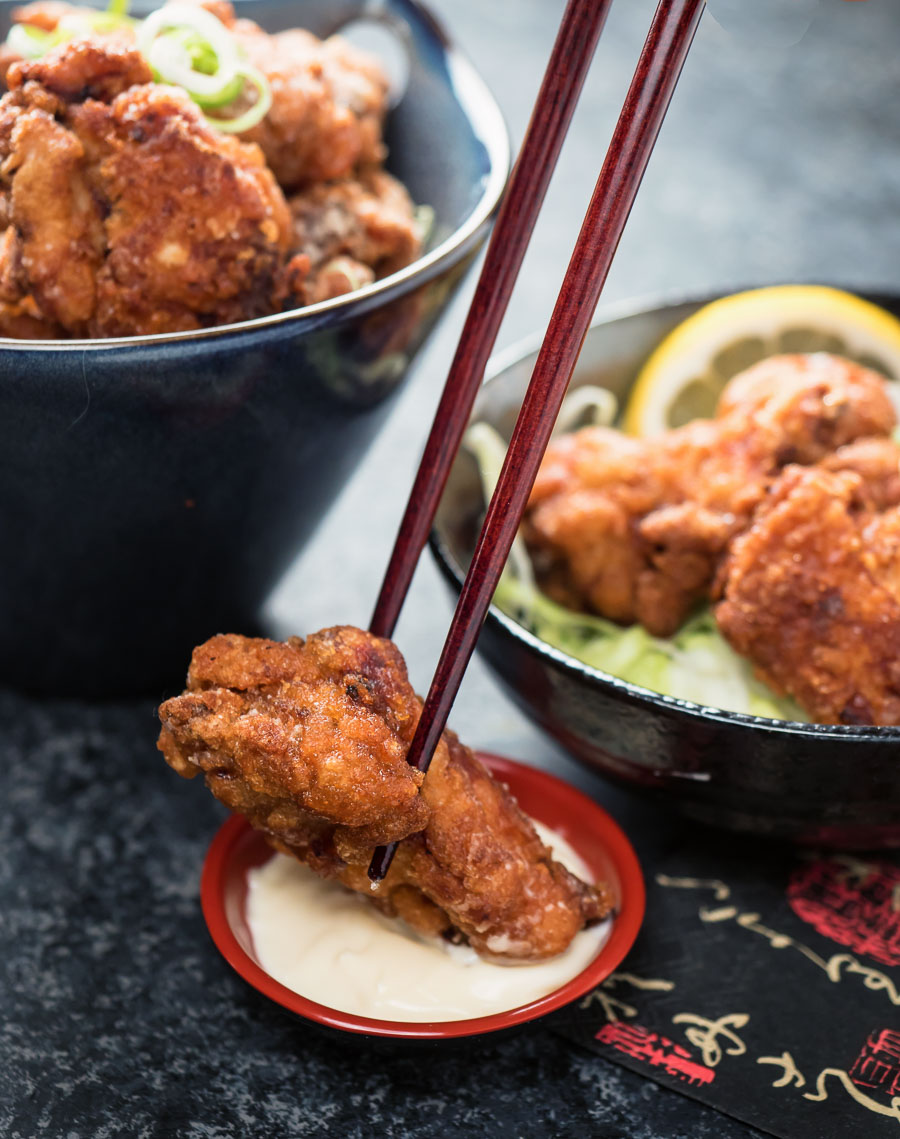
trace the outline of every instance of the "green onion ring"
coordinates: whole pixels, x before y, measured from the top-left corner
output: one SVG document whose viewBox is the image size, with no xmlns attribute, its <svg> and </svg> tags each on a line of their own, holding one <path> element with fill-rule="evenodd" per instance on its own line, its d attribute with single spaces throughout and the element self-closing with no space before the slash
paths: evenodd
<svg viewBox="0 0 900 1139">
<path fill-rule="evenodd" d="M 6 42 L 11 51 L 24 59 L 33 60 L 41 58 L 46 52 L 68 37 L 59 38 L 57 32 L 49 32 L 28 24 L 14 24 L 9 31 Z"/>
<path fill-rule="evenodd" d="M 230 83 L 241 65 L 236 43 L 219 20 L 206 10 L 178 4 L 171 4 L 152 13 L 143 23 L 138 33 L 137 46 L 159 79 L 183 87 L 189 94 L 215 98 Z M 216 73 L 211 75 L 194 70 L 189 52 L 181 39 L 163 33 L 189 29 L 203 40 L 215 57 L 217 65 Z"/>
<path fill-rule="evenodd" d="M 264 75 L 252 67 L 243 67 L 236 73 L 257 88 L 257 99 L 243 114 L 231 119 L 227 119 L 205 115 L 206 121 L 222 132 L 237 134 L 249 130 L 265 117 L 272 105 L 272 96 L 270 86 Z"/>
</svg>

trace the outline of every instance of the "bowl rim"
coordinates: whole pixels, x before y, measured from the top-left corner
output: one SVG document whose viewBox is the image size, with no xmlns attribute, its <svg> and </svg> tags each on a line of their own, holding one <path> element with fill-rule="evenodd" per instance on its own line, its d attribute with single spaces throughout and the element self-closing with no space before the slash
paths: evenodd
<svg viewBox="0 0 900 1139">
<path fill-rule="evenodd" d="M 603 688 L 633 704 L 678 713 L 700 723 L 713 723 L 775 734 L 812 738 L 826 737 L 848 743 L 900 741 L 900 726 L 836 725 L 776 719 L 721 709 L 662 694 L 624 680 L 585 663 L 542 640 L 491 603 L 486 621 L 527 646 L 534 655 L 549 659 L 561 672 Z M 698 294 L 687 291 L 676 291 L 619 301 L 603 307 L 591 323 L 588 336 L 596 329 L 615 322 L 688 305 L 700 306 L 733 293 L 797 281 L 771 281 Z M 491 358 L 485 371 L 484 388 L 540 349 L 544 334 L 538 331 L 523 337 Z M 464 575 L 436 523 L 429 536 L 429 546 L 443 574 L 457 589 L 461 587 Z M 900 294 L 886 287 L 881 289 L 821 282 L 807 282 L 845 290 L 861 296 L 900 300 Z"/>
<path fill-rule="evenodd" d="M 57 352 L 69 350 L 98 351 L 173 343 L 187 343 L 296 325 L 318 326 L 329 314 L 336 312 L 351 316 L 361 315 L 415 284 L 424 284 L 463 257 L 496 212 L 511 168 L 512 150 L 509 130 L 496 99 L 482 77 L 422 0 L 402 0 L 403 5 L 413 10 L 440 45 L 453 93 L 487 156 L 488 168 L 480 197 L 456 229 L 431 250 L 399 270 L 368 285 L 335 298 L 299 308 L 232 323 L 185 331 L 114 337 L 31 340 L 0 336 L 0 351 L 27 351 Z M 379 18 L 375 11 L 366 18 Z M 2 6 L 12 6 L 12 0 Z"/>
<path fill-rule="evenodd" d="M 565 804 L 568 816 L 591 820 L 593 833 L 599 837 L 619 880 L 622 903 L 613 919 L 609 935 L 591 962 L 572 979 L 546 995 L 514 1009 L 463 1020 L 436 1022 L 409 1022 L 375 1019 L 336 1010 L 297 994 L 268 975 L 241 946 L 227 917 L 225 899 L 232 856 L 239 841 L 252 832 L 264 840 L 242 816 L 233 815 L 220 827 L 207 850 L 201 877 L 201 900 L 203 915 L 212 940 L 229 965 L 262 995 L 295 1014 L 326 1027 L 359 1035 L 401 1040 L 446 1040 L 491 1033 L 530 1022 L 568 1004 L 596 987 L 611 974 L 633 945 L 643 921 L 646 903 L 644 879 L 636 853 L 621 828 L 604 809 L 577 788 L 545 770 L 487 752 L 475 752 L 495 777 L 510 785 L 513 792 L 526 784 Z"/>
</svg>

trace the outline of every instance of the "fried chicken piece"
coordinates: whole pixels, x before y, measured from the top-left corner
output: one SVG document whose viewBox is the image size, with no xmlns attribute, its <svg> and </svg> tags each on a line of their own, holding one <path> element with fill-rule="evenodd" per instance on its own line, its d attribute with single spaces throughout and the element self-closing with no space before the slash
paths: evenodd
<svg viewBox="0 0 900 1139">
<path fill-rule="evenodd" d="M 860 475 L 865 484 L 866 494 L 875 509 L 882 510 L 900 504 L 900 449 L 892 437 L 865 438 L 844 446 L 822 460 L 821 465 L 823 469 L 831 471 L 852 471 Z"/>
<path fill-rule="evenodd" d="M 217 17 L 234 35 L 251 63 L 267 77 L 272 95 L 272 107 L 264 119 L 240 138 L 259 144 L 279 184 L 288 191 L 316 182 L 348 177 L 359 167 L 383 162 L 382 126 L 387 107 L 388 81 L 378 60 L 335 35 L 323 41 L 308 31 L 294 29 L 270 35 L 250 19 L 236 19 L 232 5 L 225 0 L 178 0 L 199 5 Z M 41 0 L 13 11 L 13 20 L 54 32 L 63 18 L 73 19 L 83 8 L 54 0 Z M 110 31 L 90 31 L 91 39 L 132 42 L 134 32 L 126 25 Z M 19 57 L 4 46 L 0 54 L 0 78 Z"/>
<path fill-rule="evenodd" d="M 226 26 L 269 79 L 274 103 L 263 122 L 240 137 L 257 142 L 280 183 L 299 191 L 291 201 L 292 236 L 278 189 L 258 177 L 251 193 L 270 206 L 278 238 L 267 232 L 262 243 L 228 229 L 232 248 L 223 248 L 221 239 L 233 214 L 223 215 L 222 233 L 204 234 L 201 217 L 195 229 L 155 248 L 155 234 L 144 232 L 136 248 L 116 260 L 115 280 L 113 309 L 87 325 L 84 310 L 93 311 L 93 278 L 105 256 L 105 236 L 92 215 L 103 215 L 118 185 L 96 187 L 106 171 L 84 170 L 112 148 L 123 152 L 122 133 L 132 141 L 147 133 L 142 123 L 118 123 L 115 107 L 91 125 L 94 142 L 87 157 L 80 153 L 80 123 L 72 105 L 97 100 L 110 105 L 131 85 L 146 85 L 151 78 L 144 62 L 132 51 L 134 33 L 130 25 L 79 32 L 77 40 L 36 63 L 20 63 L 7 77 L 11 89 L 20 91 L 20 112 L 41 96 L 33 83 L 58 96 L 68 106 L 51 145 L 47 130 L 33 140 L 35 158 L 47 149 L 48 162 L 36 162 L 36 172 L 53 190 L 56 206 L 24 220 L 44 242 L 43 225 L 53 223 L 47 270 L 34 266 L 37 275 L 57 281 L 61 262 L 75 262 L 51 299 L 28 270 L 33 263 L 13 241 L 0 265 L 0 333 L 15 336 L 111 335 L 175 330 L 225 322 L 334 298 L 396 271 L 418 257 L 423 241 L 406 188 L 375 165 L 385 157 L 380 138 L 388 83 L 377 61 L 336 37 L 323 42 L 302 29 L 269 35 L 250 20 L 237 20 L 228 0 L 186 0 L 208 10 Z M 191 152 L 199 141 L 193 137 L 167 161 L 166 201 L 159 203 L 160 193 L 138 195 L 126 226 L 134 222 L 139 208 L 169 207 L 174 196 L 195 209 L 198 192 L 208 207 L 234 196 L 239 213 L 258 214 L 242 187 L 223 186 L 227 171 L 200 175 L 210 188 L 196 187 L 198 160 Z M 85 9 L 55 0 L 40 0 L 12 13 L 15 21 L 54 32 L 64 20 L 75 27 Z M 207 128 L 207 132 L 246 185 L 250 166 L 259 167 L 258 154 Z M 282 258 L 267 283 L 258 245 L 278 247 Z M 73 277 L 81 287 L 71 312 L 58 312 L 50 300 L 66 306 Z M 157 184 L 154 169 L 134 177 L 130 189 Z M 176 116 L 162 105 L 147 107 L 143 119 Z M 187 286 L 169 307 L 163 303 L 178 278 Z M 0 59 L 2 76 L 16 59 L 6 48 Z M 13 239 L 17 219 L 6 209 L 7 234 Z M 162 150 L 180 132 L 170 130 L 156 148 Z M 202 115 L 186 101 L 193 123 L 203 123 Z M 59 120 L 58 106 L 51 101 L 43 109 Z M 146 265 L 147 269 L 131 286 L 132 274 Z M 214 224 L 214 209 L 207 209 L 206 225 Z M 83 188 L 99 199 L 92 208 Z M 130 170 L 131 154 L 121 164 Z"/>
<path fill-rule="evenodd" d="M 269 34 L 251 19 L 238 19 L 229 0 L 186 0 L 210 11 L 230 30 L 251 63 L 267 78 L 273 103 L 264 120 L 239 137 L 258 144 L 278 182 L 287 192 L 315 182 L 345 178 L 361 167 L 382 163 L 385 153 L 382 137 L 389 87 L 387 76 L 377 58 L 359 49 L 338 35 L 322 40 L 310 32 L 297 28 Z"/>
<path fill-rule="evenodd" d="M 291 243 L 290 215 L 283 197 L 257 149 L 207 127 L 197 107 L 182 90 L 153 84 L 149 68 L 138 52 L 122 44 L 91 39 L 66 43 L 35 62 L 14 64 L 8 75 L 10 92 L 0 100 L 0 288 L 0 331 L 13 336 L 24 305 L 47 327 L 74 336 L 112 336 L 167 332 L 229 323 L 277 311 L 286 293 L 284 265 Z"/>
<path fill-rule="evenodd" d="M 623 623 L 641 622 L 651 633 L 665 637 L 675 632 L 698 603 L 708 597 L 718 564 L 733 538 L 746 529 L 772 481 L 787 464 L 815 464 L 843 445 L 865 437 L 889 435 L 897 420 L 880 375 L 844 359 L 824 354 L 771 357 L 732 380 L 723 392 L 715 420 L 697 420 L 658 438 L 636 439 L 610 429 L 590 428 L 559 438 L 550 445 L 530 499 L 524 532 L 548 591 L 565 604 L 588 609 Z"/>
<path fill-rule="evenodd" d="M 45 32 L 54 32 L 65 17 L 71 17 L 79 11 L 77 7 L 59 0 L 37 0 L 37 2 L 13 9 L 11 15 L 11 24 L 26 24 Z M 0 83 L 6 86 L 7 72 L 13 63 L 21 62 L 23 57 L 15 51 L 5 41 L 0 44 Z"/>
<path fill-rule="evenodd" d="M 458 930 L 479 951 L 515 959 L 537 960 L 561 953 L 580 928 L 609 914 L 612 905 L 606 887 L 585 885 L 554 860 L 512 798 L 451 732 L 445 733 L 426 777 L 406 764 L 406 756 L 421 710 L 399 652 L 391 642 L 350 627 L 340 627 L 283 643 L 233 636 L 216 636 L 194 651 L 185 693 L 162 704 L 160 749 L 173 769 L 189 778 L 202 772 L 212 793 L 230 808 L 243 814 L 277 848 L 372 899 L 387 915 L 400 916 L 421 932 L 449 935 Z M 401 840 L 388 876 L 376 888 L 366 877 L 375 846 Z"/>
<path fill-rule="evenodd" d="M 412 202 L 404 186 L 385 171 L 369 169 L 355 179 L 316 185 L 288 200 L 293 218 L 296 247 L 301 251 L 302 260 L 295 261 L 291 288 L 299 304 L 310 304 L 329 299 L 370 283 L 407 265 L 420 254 L 422 244 Z"/>
<path fill-rule="evenodd" d="M 720 573 L 721 600 L 714 612 L 720 629 L 735 650 L 751 659 L 759 676 L 777 692 L 792 695 L 815 721 L 824 723 L 900 725 L 900 510 L 896 505 L 882 513 L 862 476 L 852 470 L 828 470 L 824 464 L 809 468 L 789 466 L 772 487 L 767 500 L 759 507 L 751 527 L 734 542 Z M 898 450 L 894 448 L 895 477 Z"/>
<path fill-rule="evenodd" d="M 345 178 L 361 167 L 381 163 L 386 155 L 381 132 L 387 108 L 388 80 L 378 60 L 337 36 L 322 40 L 306 30 L 293 29 L 270 35 L 249 19 L 231 21 L 230 28 L 252 63 L 267 78 L 272 94 L 272 107 L 263 120 L 240 137 L 259 144 L 280 185 L 288 192 L 311 183 Z M 215 13 L 228 24 L 218 9 L 226 7 L 220 2 Z"/>
<path fill-rule="evenodd" d="M 301 28 L 269 34 L 251 19 L 237 18 L 229 0 L 178 0 L 200 6 L 215 15 L 235 37 L 250 63 L 266 77 L 272 94 L 272 107 L 263 120 L 240 137 L 259 144 L 280 185 L 288 192 L 316 182 L 346 178 L 359 168 L 380 164 L 385 156 L 382 133 L 389 89 L 388 79 L 378 59 L 336 35 L 323 40 Z"/>
</svg>

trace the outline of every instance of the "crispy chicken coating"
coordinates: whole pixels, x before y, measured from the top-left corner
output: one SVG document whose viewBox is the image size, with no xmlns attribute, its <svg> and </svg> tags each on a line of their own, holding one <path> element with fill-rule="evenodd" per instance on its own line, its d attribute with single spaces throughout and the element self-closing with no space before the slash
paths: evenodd
<svg viewBox="0 0 900 1139">
<path fill-rule="evenodd" d="M 849 361 L 823 354 L 769 358 L 732 380 L 723 392 L 715 420 L 697 420 L 657 438 L 636 439 L 605 428 L 588 428 L 552 442 L 532 492 L 524 533 L 550 593 L 569 606 L 586 608 L 623 623 L 641 622 L 654 635 L 669 636 L 677 630 L 697 604 L 708 597 L 719 561 L 732 540 L 746 528 L 769 486 L 787 464 L 815 464 L 843 445 L 865 437 L 889 435 L 897 420 L 881 376 Z"/>
<path fill-rule="evenodd" d="M 0 100 L 0 332 L 16 336 L 22 313 L 33 315 L 52 335 L 109 336 L 168 332 L 227 323 L 269 313 L 278 308 L 285 293 L 284 262 L 291 244 L 290 217 L 283 197 L 257 148 L 210 129 L 184 91 L 151 83 L 150 70 L 138 52 L 119 43 L 90 40 L 68 42 L 35 62 L 14 64 L 8 75 L 10 92 Z"/>
<path fill-rule="evenodd" d="M 266 76 L 272 93 L 272 107 L 263 120 L 241 137 L 258 144 L 278 181 L 287 192 L 312 183 L 348 177 L 358 168 L 381 163 L 386 153 L 382 141 L 382 126 L 387 107 L 388 81 L 378 61 L 336 35 L 323 41 L 303 29 L 293 29 L 270 35 L 248 19 L 232 21 L 230 27 L 252 63 Z M 227 25 L 230 21 L 217 9 L 227 7 L 219 3 L 215 12 Z"/>
<path fill-rule="evenodd" d="M 893 436 L 865 438 L 844 446 L 822 460 L 820 467 L 830 471 L 853 471 L 861 477 L 865 485 L 866 496 L 876 510 L 883 510 L 900 503 L 900 452 Z"/>
<path fill-rule="evenodd" d="M 54 32 L 62 20 L 78 13 L 78 7 L 60 0 L 36 0 L 36 2 L 12 9 L 11 24 L 26 24 L 46 32 Z M 22 61 L 23 57 L 12 49 L 4 40 L 0 45 L 0 81 L 5 86 L 7 82 L 7 73 L 11 65 Z M 118 32 L 114 38 L 123 38 L 127 44 L 134 38 L 127 31 L 123 37 Z M 104 33 L 104 39 L 109 33 Z"/>
<path fill-rule="evenodd" d="M 275 177 L 284 189 L 291 190 L 316 182 L 350 177 L 358 168 L 383 162 L 382 126 L 387 107 L 388 81 L 378 60 L 335 35 L 323 41 L 306 30 L 294 29 L 270 35 L 250 19 L 236 19 L 232 5 L 225 0 L 178 0 L 182 3 L 194 3 L 213 13 L 232 32 L 252 64 L 267 77 L 272 95 L 272 106 L 264 120 L 240 137 L 260 146 Z M 40 0 L 13 11 L 13 20 L 53 32 L 63 18 L 84 10 L 58 0 Z M 127 26 L 104 32 L 91 31 L 92 39 L 128 42 L 134 35 Z M 0 78 L 18 57 L 4 45 L 0 50 Z"/>
<path fill-rule="evenodd" d="M 860 452 L 850 453 L 848 469 L 837 469 L 842 455 L 813 468 L 789 466 L 775 483 L 749 529 L 734 542 L 720 573 L 721 601 L 714 611 L 720 629 L 735 649 L 753 662 L 760 677 L 776 691 L 793 696 L 815 721 L 824 723 L 900 725 L 900 512 L 896 481 L 888 498 L 883 495 L 890 478 L 897 479 L 900 452 L 894 443 L 881 448 L 886 477 L 876 481 L 876 494 L 871 493 L 864 476 L 851 469 Z M 876 508 L 892 498 L 894 505 L 885 511 Z"/>
<path fill-rule="evenodd" d="M 388 83 L 376 61 L 335 37 L 323 42 L 300 29 L 269 36 L 250 20 L 237 20 L 228 0 L 180 0 L 201 5 L 226 25 L 269 79 L 274 102 L 264 121 L 241 138 L 259 141 L 264 153 L 208 126 L 197 107 L 178 89 L 153 85 L 149 68 L 134 48 L 132 26 L 85 30 L 38 61 L 17 61 L 7 47 L 0 50 L 0 71 L 12 93 L 0 103 L 0 334 L 22 338 L 125 335 L 175 331 L 227 323 L 340 296 L 406 266 L 420 254 L 423 241 L 406 188 L 375 165 L 385 156 L 380 134 Z M 56 0 L 40 0 L 14 12 L 14 19 L 51 32 L 65 19 L 75 28 L 85 9 Z M 288 209 L 276 180 L 297 191 Z"/>
<path fill-rule="evenodd" d="M 611 912 L 607 888 L 584 884 L 554 860 L 512 798 L 452 733 L 445 733 L 426 777 L 405 763 L 421 708 L 394 644 L 352 627 L 338 627 L 283 643 L 233 636 L 217 636 L 194 650 L 186 693 L 162 704 L 160 749 L 173 769 L 190 778 L 201 772 L 214 795 L 261 830 L 276 849 L 292 854 L 319 873 L 367 896 L 385 912 L 428 934 L 462 934 L 478 951 L 514 959 L 536 960 L 562 953 L 579 929 Z M 366 877 L 375 846 L 401 841 L 387 878 L 375 887 Z"/>
<path fill-rule="evenodd" d="M 385 171 L 371 169 L 362 173 L 359 178 L 315 185 L 288 200 L 293 219 L 296 247 L 302 251 L 293 264 L 291 288 L 299 304 L 309 304 L 329 299 L 370 283 L 407 265 L 419 255 L 422 243 L 411 200 L 404 186 Z"/>
</svg>

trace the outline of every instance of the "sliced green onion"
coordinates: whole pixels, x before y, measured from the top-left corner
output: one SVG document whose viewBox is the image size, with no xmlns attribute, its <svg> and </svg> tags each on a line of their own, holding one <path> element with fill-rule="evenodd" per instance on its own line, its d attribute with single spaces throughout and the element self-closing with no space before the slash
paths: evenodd
<svg viewBox="0 0 900 1139">
<path fill-rule="evenodd" d="M 239 56 L 236 43 L 220 20 L 205 9 L 177 3 L 172 3 L 151 13 L 143 22 L 138 32 L 137 43 L 138 49 L 147 57 L 154 42 L 162 33 L 187 29 L 205 41 L 218 60 L 218 68 L 231 71 L 236 70 L 239 62 Z"/>
<path fill-rule="evenodd" d="M 69 37 L 65 36 L 60 37 L 57 31 L 51 32 L 26 24 L 14 24 L 11 28 L 7 37 L 6 44 L 16 55 L 29 60 L 39 59 L 49 50 Z"/>
<path fill-rule="evenodd" d="M 269 84 L 261 73 L 244 62 L 237 44 L 223 24 L 206 10 L 175 3 L 153 12 L 138 30 L 137 46 L 148 61 L 156 80 L 182 87 L 203 110 L 224 108 L 245 95 L 250 87 L 256 90 L 256 98 L 242 114 L 231 118 L 205 115 L 206 121 L 222 132 L 239 133 L 250 129 L 268 113 L 272 99 Z"/>
<path fill-rule="evenodd" d="M 176 3 L 157 10 L 141 23 L 128 16 L 129 0 L 111 0 L 106 11 L 84 9 L 67 13 L 52 33 L 28 24 L 14 24 L 7 37 L 6 44 L 16 55 L 30 60 L 39 59 L 50 49 L 88 30 L 107 32 L 126 27 L 135 28 L 137 47 L 148 61 L 156 81 L 181 87 L 204 112 L 228 107 L 255 91 L 255 97 L 244 112 L 233 117 L 203 115 L 209 124 L 222 132 L 241 133 L 252 128 L 267 114 L 272 104 L 271 88 L 264 75 L 246 63 L 237 43 L 219 19 L 205 9 Z"/>
<path fill-rule="evenodd" d="M 242 114 L 234 118 L 222 118 L 205 115 L 206 120 L 217 129 L 227 133 L 241 133 L 250 129 L 263 119 L 272 106 L 272 96 L 270 87 L 264 75 L 255 69 L 248 66 L 240 69 L 236 74 L 244 79 L 245 85 L 250 84 L 257 89 L 257 97 L 253 104 Z"/>
<path fill-rule="evenodd" d="M 241 96 L 245 89 L 247 78 L 245 71 L 238 71 L 231 82 L 225 85 L 217 95 L 211 96 L 201 96 L 197 94 L 192 94 L 193 101 L 205 110 L 228 106 Z"/>
<path fill-rule="evenodd" d="M 136 27 L 139 22 L 126 15 L 130 0 L 111 0 L 107 11 L 100 11 L 87 8 L 74 10 L 64 13 L 53 32 L 27 24 L 14 24 L 7 35 L 6 44 L 16 55 L 32 60 L 40 58 L 53 48 L 86 31 L 111 32 L 123 27 Z"/>
</svg>

